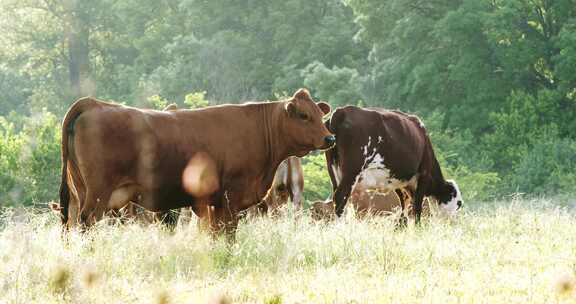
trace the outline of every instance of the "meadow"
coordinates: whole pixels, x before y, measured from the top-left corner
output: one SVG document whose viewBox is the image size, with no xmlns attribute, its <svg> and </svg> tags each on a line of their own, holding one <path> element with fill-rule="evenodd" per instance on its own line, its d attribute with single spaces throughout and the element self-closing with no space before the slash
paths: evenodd
<svg viewBox="0 0 576 304">
<path fill-rule="evenodd" d="M 58 218 L 44 210 L 26 209 L 4 209 L 0 223 L 0 303 L 574 303 L 576 299 L 576 212 L 571 201 L 560 203 L 551 199 L 512 199 L 491 203 L 471 203 L 454 219 L 436 217 L 424 220 L 420 228 L 410 224 L 405 230 L 395 230 L 394 219 L 373 217 L 359 221 L 350 214 L 333 222 L 315 222 L 306 214 L 287 210 L 285 215 L 275 219 L 264 217 L 249 218 L 240 225 L 235 243 L 229 243 L 198 231 L 195 224 L 178 226 L 173 233 L 157 225 L 100 223 L 86 235 L 73 231 L 65 242 L 62 238 Z"/>
</svg>

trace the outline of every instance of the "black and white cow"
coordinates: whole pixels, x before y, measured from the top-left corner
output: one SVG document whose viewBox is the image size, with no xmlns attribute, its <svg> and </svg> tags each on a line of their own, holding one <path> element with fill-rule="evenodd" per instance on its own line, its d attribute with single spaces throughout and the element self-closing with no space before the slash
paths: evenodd
<svg viewBox="0 0 576 304">
<path fill-rule="evenodd" d="M 433 148 L 424 126 L 418 117 L 400 112 L 381 109 L 365 109 L 353 106 L 347 106 L 336 110 L 326 124 L 327 128 L 336 136 L 336 146 L 326 152 L 327 166 L 334 190 L 333 200 L 335 204 L 335 210 L 338 217 L 342 214 L 353 187 L 360 186 L 364 189 L 374 189 L 380 192 L 396 191 L 401 200 L 403 210 L 406 198 L 399 189 L 406 188 L 412 197 L 413 211 L 418 223 L 422 212 L 422 201 L 425 196 L 431 196 L 436 198 L 442 211 L 452 216 L 462 205 L 462 195 L 455 181 L 444 179 L 442 172 L 434 153 Z"/>
</svg>

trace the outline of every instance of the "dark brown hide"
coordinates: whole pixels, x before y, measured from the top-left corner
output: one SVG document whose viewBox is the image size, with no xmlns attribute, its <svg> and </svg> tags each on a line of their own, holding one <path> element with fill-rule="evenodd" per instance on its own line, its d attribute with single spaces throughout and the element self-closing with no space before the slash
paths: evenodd
<svg viewBox="0 0 576 304">
<path fill-rule="evenodd" d="M 397 111 L 389 111 L 381 109 L 364 109 L 352 106 L 336 109 L 330 120 L 326 122 L 328 129 L 336 135 L 336 147 L 326 151 L 327 166 L 334 190 L 334 198 L 337 215 L 341 216 L 354 184 L 364 184 L 364 188 L 370 188 L 383 192 L 394 191 L 401 188 L 408 190 L 413 200 L 413 208 L 417 223 L 421 216 L 423 196 L 435 196 L 441 204 L 462 204 L 460 193 L 455 182 L 445 180 L 443 176 L 424 126 L 417 117 Z M 403 194 L 396 191 L 402 199 Z"/>
</svg>

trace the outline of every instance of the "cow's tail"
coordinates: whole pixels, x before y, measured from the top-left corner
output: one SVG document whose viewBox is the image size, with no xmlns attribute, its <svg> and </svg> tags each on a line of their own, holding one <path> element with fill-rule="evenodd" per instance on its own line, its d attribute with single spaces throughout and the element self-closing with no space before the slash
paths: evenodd
<svg viewBox="0 0 576 304">
<path fill-rule="evenodd" d="M 62 224 L 67 225 L 69 218 L 70 191 L 68 181 L 69 170 L 68 166 L 77 166 L 69 159 L 70 147 L 70 141 L 72 138 L 74 131 L 74 124 L 77 118 L 84 112 L 92 108 L 97 107 L 99 102 L 91 98 L 86 97 L 78 100 L 72 105 L 64 117 L 62 125 L 61 144 L 61 156 L 62 166 L 60 192 L 60 204 L 59 208 L 61 215 Z M 76 168 L 69 168 L 77 172 Z"/>
</svg>

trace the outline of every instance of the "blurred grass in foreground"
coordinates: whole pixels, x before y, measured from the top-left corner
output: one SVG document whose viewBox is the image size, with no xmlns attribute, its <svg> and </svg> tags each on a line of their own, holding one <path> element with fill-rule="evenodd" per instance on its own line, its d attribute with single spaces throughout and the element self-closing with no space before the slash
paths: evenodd
<svg viewBox="0 0 576 304">
<path fill-rule="evenodd" d="M 297 217 L 291 212 L 279 219 L 251 218 L 240 226 L 235 244 L 230 245 L 222 240 L 213 240 L 197 231 L 196 225 L 179 226 L 173 234 L 157 226 L 99 224 L 84 237 L 73 231 L 67 243 L 61 240 L 59 221 L 49 212 L 38 213 L 31 209 L 4 210 L 0 226 L 0 303 L 206 303 L 211 300 L 217 303 L 452 303 L 573 303 L 576 299 L 575 283 L 576 259 L 575 212 L 546 199 L 491 203 L 468 207 L 454 220 L 435 218 L 424 221 L 421 228 L 409 227 L 403 231 L 395 231 L 392 219 L 378 218 L 362 221 L 348 217 L 329 223 L 314 222 L 305 214 Z"/>
</svg>

